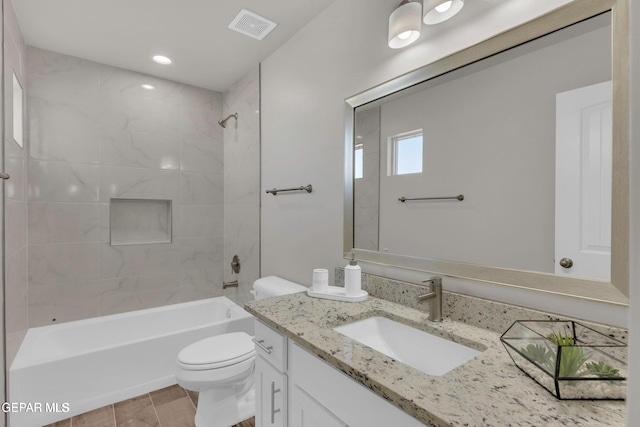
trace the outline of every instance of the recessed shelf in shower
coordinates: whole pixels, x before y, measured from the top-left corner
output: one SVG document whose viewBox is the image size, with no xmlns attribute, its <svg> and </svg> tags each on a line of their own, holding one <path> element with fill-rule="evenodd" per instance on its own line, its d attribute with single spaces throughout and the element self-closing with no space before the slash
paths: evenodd
<svg viewBox="0 0 640 427">
<path fill-rule="evenodd" d="M 110 199 L 110 242 L 112 246 L 122 245 L 145 244 L 172 243 L 172 200 L 132 199 Z"/>
</svg>

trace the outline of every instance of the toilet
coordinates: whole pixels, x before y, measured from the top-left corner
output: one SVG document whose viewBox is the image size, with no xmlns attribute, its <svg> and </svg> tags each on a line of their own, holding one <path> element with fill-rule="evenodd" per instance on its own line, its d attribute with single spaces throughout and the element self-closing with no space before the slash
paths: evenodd
<svg viewBox="0 0 640 427">
<path fill-rule="evenodd" d="M 250 335 L 244 332 L 233 332 L 204 339 L 187 346 L 178 354 L 176 376 L 178 384 L 188 390 L 199 392 L 195 423 L 196 427 L 229 427 L 255 415 L 254 367 L 255 363 L 255 346 Z M 304 291 L 308 288 L 275 276 L 269 276 L 255 281 L 252 292 L 256 300 Z"/>
</svg>

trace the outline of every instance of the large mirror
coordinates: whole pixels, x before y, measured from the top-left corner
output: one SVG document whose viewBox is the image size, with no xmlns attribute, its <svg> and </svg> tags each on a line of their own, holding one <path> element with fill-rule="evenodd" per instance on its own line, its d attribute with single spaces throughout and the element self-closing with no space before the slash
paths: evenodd
<svg viewBox="0 0 640 427">
<path fill-rule="evenodd" d="M 627 304 L 628 286 L 628 132 L 626 34 L 622 1 L 596 2 L 578 1 L 518 28 L 346 100 L 345 252 L 354 251 L 360 260 L 622 304 Z"/>
</svg>

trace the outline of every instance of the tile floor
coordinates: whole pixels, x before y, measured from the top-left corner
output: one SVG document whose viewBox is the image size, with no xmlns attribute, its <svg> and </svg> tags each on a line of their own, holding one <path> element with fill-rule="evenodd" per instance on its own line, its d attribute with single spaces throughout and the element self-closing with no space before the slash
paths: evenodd
<svg viewBox="0 0 640 427">
<path fill-rule="evenodd" d="M 194 419 L 198 396 L 196 392 L 186 391 L 177 385 L 169 387 L 114 404 L 49 425 L 44 427 L 194 427 Z M 232 427 L 255 427 L 254 419 L 252 418 Z"/>
</svg>

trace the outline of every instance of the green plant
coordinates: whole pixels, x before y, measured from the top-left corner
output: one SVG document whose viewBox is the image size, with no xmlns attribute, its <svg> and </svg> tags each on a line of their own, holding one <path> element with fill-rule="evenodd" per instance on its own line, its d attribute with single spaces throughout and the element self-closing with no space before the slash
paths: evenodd
<svg viewBox="0 0 640 427">
<path fill-rule="evenodd" d="M 591 357 L 591 353 L 586 351 L 581 347 L 563 346 L 560 351 L 560 362 L 559 377 L 569 378 L 582 376 L 585 374 L 580 372 L 580 370 L 586 361 Z"/>
<path fill-rule="evenodd" d="M 559 376 L 564 378 L 579 377 L 585 375 L 585 372 L 581 372 L 581 369 L 585 363 L 591 357 L 592 353 L 584 350 L 584 348 L 575 346 L 575 339 L 570 331 L 561 331 L 557 332 L 552 332 L 548 337 L 551 341 L 560 346 L 559 353 L 560 363 Z"/>
<path fill-rule="evenodd" d="M 554 369 L 554 356 L 553 352 L 549 350 L 546 346 L 538 344 L 530 344 L 526 347 L 521 349 L 522 354 L 526 357 L 533 362 L 546 369 L 552 372 Z"/>
<path fill-rule="evenodd" d="M 601 361 L 597 362 L 590 362 L 585 365 L 586 370 L 585 375 L 594 375 L 600 378 L 620 378 L 619 369 L 616 369 L 606 361 Z"/>
<path fill-rule="evenodd" d="M 575 345 L 575 340 L 573 336 L 569 330 L 564 332 L 560 331 L 558 332 L 552 332 L 548 337 L 550 340 L 560 346 L 571 346 Z"/>
</svg>

